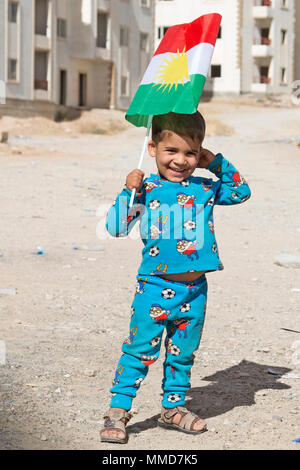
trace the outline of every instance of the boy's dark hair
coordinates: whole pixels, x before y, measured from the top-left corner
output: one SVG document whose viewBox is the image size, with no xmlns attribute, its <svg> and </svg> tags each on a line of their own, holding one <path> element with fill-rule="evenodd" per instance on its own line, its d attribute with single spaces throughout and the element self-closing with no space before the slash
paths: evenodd
<svg viewBox="0 0 300 470">
<path fill-rule="evenodd" d="M 197 139 L 202 144 L 205 134 L 206 127 L 205 120 L 199 111 L 193 114 L 182 114 L 170 112 L 171 113 L 160 115 L 156 115 L 153 117 L 152 128 L 152 139 L 156 145 L 163 140 L 166 132 L 171 131 L 176 133 L 180 135 L 186 135 L 190 137 L 194 140 Z"/>
</svg>

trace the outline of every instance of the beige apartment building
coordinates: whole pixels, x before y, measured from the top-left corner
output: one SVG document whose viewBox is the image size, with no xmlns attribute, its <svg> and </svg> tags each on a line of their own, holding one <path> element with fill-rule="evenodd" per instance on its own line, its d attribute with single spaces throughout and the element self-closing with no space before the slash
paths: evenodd
<svg viewBox="0 0 300 470">
<path fill-rule="evenodd" d="M 206 92 L 235 94 L 248 93 L 256 93 L 283 94 L 291 92 L 291 85 L 297 74 L 300 79 L 299 68 L 299 39 L 300 33 L 299 16 L 300 0 L 171 0 L 157 0 L 156 7 L 155 45 L 157 46 L 168 27 L 178 23 L 189 22 L 203 14 L 217 12 L 222 15 L 221 29 L 216 44 L 209 75 L 205 87 Z"/>
<path fill-rule="evenodd" d="M 82 108 L 94 107 L 127 109 L 153 53 L 153 36 L 154 0 L 0 0 L 0 81 L 5 83 L 6 105 L 0 107 L 0 112 L 7 110 L 18 112 L 35 111 L 51 115 L 64 107 Z"/>
</svg>

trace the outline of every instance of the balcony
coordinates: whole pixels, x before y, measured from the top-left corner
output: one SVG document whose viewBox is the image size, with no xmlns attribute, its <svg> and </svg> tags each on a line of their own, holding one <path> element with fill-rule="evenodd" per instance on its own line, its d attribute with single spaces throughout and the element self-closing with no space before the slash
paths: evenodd
<svg viewBox="0 0 300 470">
<path fill-rule="evenodd" d="M 46 80 L 36 80 L 35 78 L 34 83 L 34 89 L 37 90 L 43 90 L 48 91 L 48 81 Z"/>
<path fill-rule="evenodd" d="M 42 35 L 35 34 L 35 39 L 34 37 L 35 43 L 35 49 L 38 50 L 45 50 L 49 51 L 51 48 L 51 41 L 49 37 Z"/>
<path fill-rule="evenodd" d="M 253 44 L 252 47 L 252 53 L 253 57 L 268 57 L 273 56 L 274 52 L 273 51 L 272 43 L 271 39 L 263 37 L 259 37 L 261 38 L 254 38 Z"/>
<path fill-rule="evenodd" d="M 266 93 L 269 89 L 269 85 L 271 85 L 271 78 L 265 75 L 262 75 L 254 77 L 253 82 L 251 87 L 251 91 L 253 92 L 262 93 Z"/>
<path fill-rule="evenodd" d="M 49 101 L 50 99 L 50 94 L 49 90 L 48 81 L 46 80 L 39 80 L 35 79 L 34 82 L 34 99 L 40 101 Z"/>
<path fill-rule="evenodd" d="M 253 17 L 256 18 L 273 18 L 274 14 L 273 6 L 273 2 L 270 0 L 255 0 L 253 8 Z"/>
</svg>

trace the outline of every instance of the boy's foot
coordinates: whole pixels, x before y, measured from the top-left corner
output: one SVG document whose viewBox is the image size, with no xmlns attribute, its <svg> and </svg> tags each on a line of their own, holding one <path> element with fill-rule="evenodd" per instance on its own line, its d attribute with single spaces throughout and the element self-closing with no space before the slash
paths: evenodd
<svg viewBox="0 0 300 470">
<path fill-rule="evenodd" d="M 104 426 L 100 432 L 101 441 L 103 442 L 126 443 L 128 439 L 127 433 L 125 428 L 128 422 L 132 416 L 127 410 L 119 408 L 109 408 L 109 410 L 104 417 Z"/>
<path fill-rule="evenodd" d="M 206 422 L 195 414 L 189 411 L 183 406 L 178 406 L 174 408 L 166 408 L 162 407 L 161 416 L 158 420 L 158 425 L 165 428 L 170 429 L 176 429 L 176 430 L 191 434 L 199 434 L 207 430 Z"/>
</svg>

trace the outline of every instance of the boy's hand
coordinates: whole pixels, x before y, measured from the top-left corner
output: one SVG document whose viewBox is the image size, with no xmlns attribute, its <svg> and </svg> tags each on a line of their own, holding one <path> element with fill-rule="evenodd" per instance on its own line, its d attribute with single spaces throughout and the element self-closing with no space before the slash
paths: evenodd
<svg viewBox="0 0 300 470">
<path fill-rule="evenodd" d="M 197 167 L 198 168 L 206 168 L 215 158 L 215 154 L 214 154 L 209 150 L 202 147 L 200 148 L 199 157 L 199 161 Z"/>
<path fill-rule="evenodd" d="M 136 191 L 139 191 L 142 185 L 142 182 L 145 174 L 144 173 L 144 172 L 138 169 L 135 169 L 127 175 L 126 182 L 126 186 L 131 192 L 135 187 Z"/>
</svg>

